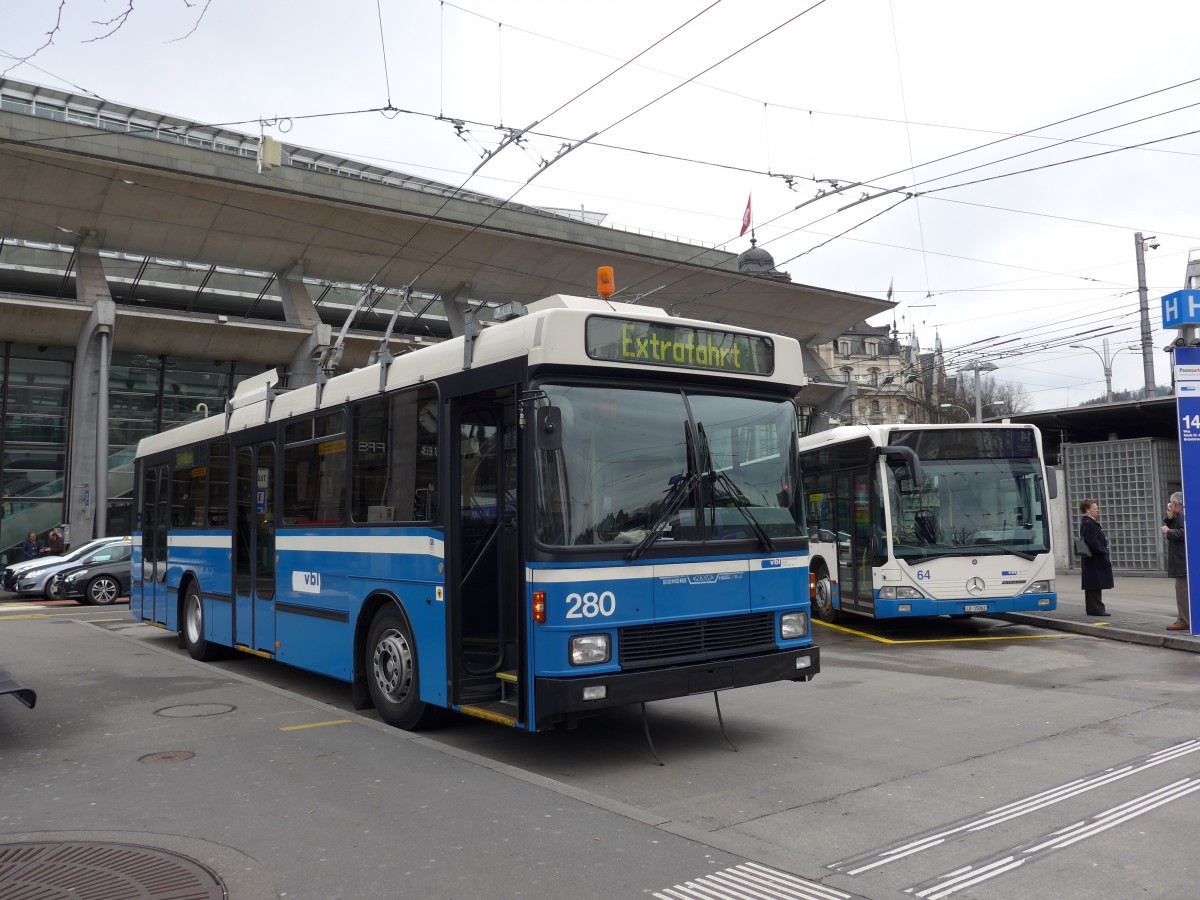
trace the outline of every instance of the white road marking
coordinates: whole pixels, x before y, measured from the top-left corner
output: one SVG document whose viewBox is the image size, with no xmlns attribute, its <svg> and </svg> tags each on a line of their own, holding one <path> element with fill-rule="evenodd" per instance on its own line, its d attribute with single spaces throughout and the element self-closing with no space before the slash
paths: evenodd
<svg viewBox="0 0 1200 900">
<path fill-rule="evenodd" d="M 851 895 L 824 885 L 754 863 L 749 862 L 665 889 L 652 895 L 659 900 L 850 900 Z"/>
<path fill-rule="evenodd" d="M 983 830 L 1040 810 L 1180 758 L 1200 750 L 1200 739 L 1194 739 L 1151 754 L 1085 779 L 1078 779 L 1021 800 L 1000 807 L 974 819 L 963 820 L 946 827 L 932 830 L 902 843 L 871 851 L 851 859 L 831 864 L 827 867 L 853 876 L 941 845 L 952 836 Z"/>
<path fill-rule="evenodd" d="M 1200 790 L 1200 778 L 1188 777 L 1128 801 L 1088 819 L 1057 830 L 1034 841 L 977 864 L 961 868 L 920 885 L 906 889 L 905 893 L 911 893 L 926 900 L 938 900 L 996 877 L 1057 850 L 1063 849 L 1148 813 L 1161 806 Z"/>
</svg>

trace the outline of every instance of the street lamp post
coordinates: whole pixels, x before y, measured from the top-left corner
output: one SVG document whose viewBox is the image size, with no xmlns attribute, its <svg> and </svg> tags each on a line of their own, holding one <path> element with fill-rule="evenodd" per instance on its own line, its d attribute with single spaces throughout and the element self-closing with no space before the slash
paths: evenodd
<svg viewBox="0 0 1200 900">
<path fill-rule="evenodd" d="M 989 362 L 977 361 L 976 362 L 960 367 L 959 371 L 974 371 L 975 375 L 975 421 L 978 423 L 982 421 L 982 408 L 980 386 L 980 371 L 995 371 L 999 367 Z"/>
<path fill-rule="evenodd" d="M 1141 348 L 1143 360 L 1144 380 L 1144 399 L 1149 400 L 1153 395 L 1155 384 L 1151 327 L 1150 323 L 1146 279 L 1144 253 L 1145 248 L 1155 249 L 1160 245 L 1155 242 L 1155 236 L 1143 237 L 1142 233 L 1138 232 L 1134 234 L 1135 244 L 1139 297 L 1141 336 Z"/>
<path fill-rule="evenodd" d="M 1082 345 L 1068 345 L 1072 348 L 1092 350 L 1101 360 L 1106 382 L 1106 402 L 1111 403 L 1113 399 L 1112 386 L 1112 363 L 1115 356 L 1128 347 L 1123 347 L 1110 354 L 1109 349 L 1109 342 L 1107 338 L 1103 340 L 1103 354 L 1090 346 Z"/>
<path fill-rule="evenodd" d="M 938 405 L 940 409 L 944 409 L 957 408 L 965 413 L 968 421 L 971 419 L 971 413 L 967 408 L 957 404 L 949 403 L 942 403 Z"/>
</svg>

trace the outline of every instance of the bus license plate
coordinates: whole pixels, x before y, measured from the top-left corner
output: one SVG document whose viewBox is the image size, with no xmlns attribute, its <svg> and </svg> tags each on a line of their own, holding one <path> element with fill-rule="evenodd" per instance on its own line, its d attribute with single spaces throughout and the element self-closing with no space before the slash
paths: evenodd
<svg viewBox="0 0 1200 900">
<path fill-rule="evenodd" d="M 964 605 L 964 613 L 979 613 L 986 612 L 988 608 L 986 604 L 978 604 L 974 605 Z"/>
</svg>

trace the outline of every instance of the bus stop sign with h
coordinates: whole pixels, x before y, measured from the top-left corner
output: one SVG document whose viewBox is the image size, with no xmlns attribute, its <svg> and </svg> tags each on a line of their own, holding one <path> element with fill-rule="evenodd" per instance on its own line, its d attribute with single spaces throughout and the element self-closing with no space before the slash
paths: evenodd
<svg viewBox="0 0 1200 900">
<path fill-rule="evenodd" d="M 1183 495 L 1185 504 L 1185 540 L 1189 595 L 1189 632 L 1196 635 L 1200 603 L 1200 533 L 1192 529 L 1200 529 L 1200 502 L 1196 506 L 1195 524 L 1188 522 L 1187 503 L 1190 496 L 1200 497 L 1200 345 L 1200 327 L 1200 290 L 1180 290 L 1162 297 L 1163 329 L 1178 329 L 1179 335 L 1173 343 L 1173 382 L 1176 398 Z"/>
</svg>

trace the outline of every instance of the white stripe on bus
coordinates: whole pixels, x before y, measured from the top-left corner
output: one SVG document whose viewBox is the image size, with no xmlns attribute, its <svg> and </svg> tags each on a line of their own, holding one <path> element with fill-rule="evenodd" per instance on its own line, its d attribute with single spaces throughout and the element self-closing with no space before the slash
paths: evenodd
<svg viewBox="0 0 1200 900">
<path fill-rule="evenodd" d="M 736 560 L 684 562 L 658 565 L 631 566 L 627 565 L 578 568 L 556 568 L 552 569 L 526 568 L 526 579 L 531 583 L 561 583 L 577 581 L 608 581 L 674 577 L 692 575 L 715 574 L 744 574 L 751 571 L 752 561 L 754 569 L 758 571 L 758 560 Z"/>
<path fill-rule="evenodd" d="M 280 534 L 276 540 L 276 550 L 298 552 L 360 553 L 404 555 L 427 555 L 444 558 L 444 540 L 423 535 L 365 535 L 347 536 L 303 535 L 297 536 Z"/>
</svg>

